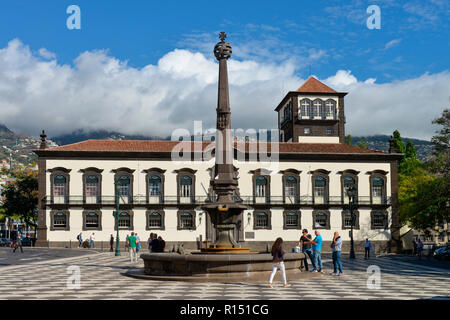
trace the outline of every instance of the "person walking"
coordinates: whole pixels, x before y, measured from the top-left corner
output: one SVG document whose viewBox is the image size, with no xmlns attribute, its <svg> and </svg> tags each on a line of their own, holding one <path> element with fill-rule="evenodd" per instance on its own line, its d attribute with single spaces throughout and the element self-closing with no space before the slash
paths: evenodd
<svg viewBox="0 0 450 320">
<path fill-rule="evenodd" d="M 90 239 L 89 248 L 95 248 L 95 241 L 94 243 L 95 239 L 95 233 L 91 233 L 93 234 L 90 236 Z"/>
<path fill-rule="evenodd" d="M 273 267 L 272 272 L 269 279 L 269 288 L 270 286 L 272 289 L 272 285 L 273 279 L 276 273 L 278 268 L 281 270 L 283 279 L 284 287 L 290 287 L 290 284 L 287 283 L 285 268 L 284 262 L 283 260 L 285 252 L 284 251 L 282 247 L 283 240 L 280 236 L 279 238 L 277 238 L 272 247 L 271 253 L 273 257 Z"/>
<path fill-rule="evenodd" d="M 305 242 L 311 241 L 312 239 L 311 235 L 309 234 L 307 229 L 303 229 L 302 231 L 302 235 L 298 243 L 298 246 L 301 246 L 301 249 L 303 253 L 308 256 L 314 269 L 316 269 L 315 266 L 313 257 L 311 244 L 306 244 Z M 304 260 L 305 267 L 305 271 L 309 271 L 308 262 L 306 256 Z"/>
<path fill-rule="evenodd" d="M 127 233 L 125 241 L 125 250 L 128 250 L 129 248 L 129 236 Z"/>
<path fill-rule="evenodd" d="M 339 236 L 338 232 L 334 232 L 334 235 L 333 240 L 331 245 L 332 251 L 332 257 L 334 269 L 334 271 L 333 275 L 341 276 L 343 274 L 341 257 L 342 241 L 341 237 Z"/>
<path fill-rule="evenodd" d="M 130 262 L 137 262 L 137 249 L 136 251 L 137 240 L 135 236 L 133 231 L 131 234 L 132 235 L 128 237 L 128 244 L 130 255 Z"/>
<path fill-rule="evenodd" d="M 115 251 L 113 249 L 114 242 L 114 238 L 112 234 L 111 233 L 110 240 L 110 252 L 111 252 Z"/>
<path fill-rule="evenodd" d="M 82 234 L 80 231 L 80 233 L 77 237 L 77 239 L 79 243 L 78 248 L 81 248 L 82 246 Z"/>
<path fill-rule="evenodd" d="M 424 245 L 420 238 L 419 239 L 417 245 L 417 253 L 418 255 L 420 261 L 422 257 L 422 253 L 423 251 Z"/>
<path fill-rule="evenodd" d="M 22 240 L 22 234 L 19 232 L 16 239 L 13 251 L 14 254 L 16 250 L 16 249 L 20 247 L 21 253 L 23 253 Z"/>
<path fill-rule="evenodd" d="M 371 248 L 372 247 L 371 243 L 368 238 L 366 238 L 364 246 L 365 250 L 365 259 L 369 259 L 370 258 L 370 254 Z"/>
<path fill-rule="evenodd" d="M 314 261 L 314 269 L 310 271 L 313 272 L 322 272 L 322 266 L 323 268 L 321 257 L 321 250 L 323 239 L 318 230 L 315 230 L 315 236 L 314 240 L 310 241 L 305 241 L 305 243 L 310 244 L 312 244 L 313 255 Z"/>
</svg>

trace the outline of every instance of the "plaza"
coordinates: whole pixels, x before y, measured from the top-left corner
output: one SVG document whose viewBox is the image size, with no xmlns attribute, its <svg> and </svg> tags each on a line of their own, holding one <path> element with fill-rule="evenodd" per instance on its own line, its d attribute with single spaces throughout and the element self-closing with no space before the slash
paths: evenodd
<svg viewBox="0 0 450 320">
<path fill-rule="evenodd" d="M 439 262 L 425 258 L 421 262 L 415 257 L 386 255 L 364 260 L 362 256 L 357 254 L 357 259 L 350 260 L 347 254 L 343 254 L 344 273 L 342 277 L 332 276 L 331 255 L 324 254 L 324 274 L 300 279 L 288 279 L 292 285 L 289 289 L 283 287 L 278 274 L 275 279 L 273 288 L 269 288 L 266 283 L 199 283 L 168 281 L 139 280 L 124 275 L 128 271 L 143 267 L 142 259 L 136 264 L 129 261 L 128 253 L 122 251 L 122 256 L 115 258 L 114 253 L 84 250 L 66 250 L 67 257 L 54 259 L 49 258 L 56 249 L 26 249 L 24 254 L 16 257 L 18 264 L 3 266 L 3 261 L 10 260 L 13 254 L 10 250 L 1 248 L 0 253 L 0 281 L 3 294 L 0 299 L 89 300 L 108 300 L 112 299 L 139 300 L 302 300 L 354 300 L 390 299 L 397 300 L 426 299 L 450 299 L 450 265 L 446 262 Z M 369 275 L 366 269 L 372 265 L 378 266 L 380 270 L 380 287 L 376 289 L 367 286 Z M 72 266 L 78 266 L 80 271 L 80 289 L 68 289 L 68 279 L 71 275 L 67 269 Z M 39 259 L 31 259 L 37 255 L 45 258 Z"/>
</svg>

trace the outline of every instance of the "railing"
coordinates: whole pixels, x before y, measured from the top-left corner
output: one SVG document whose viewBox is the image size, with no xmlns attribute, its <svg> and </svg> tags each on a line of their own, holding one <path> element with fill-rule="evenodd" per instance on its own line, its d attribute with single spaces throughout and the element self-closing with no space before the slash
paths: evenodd
<svg viewBox="0 0 450 320">
<path fill-rule="evenodd" d="M 310 114 L 302 115 L 304 114 L 299 114 L 298 119 L 301 120 L 339 120 L 339 118 L 337 114 L 329 115 L 316 115 Z"/>
<path fill-rule="evenodd" d="M 324 205 L 340 205 L 349 206 L 348 199 L 340 196 L 333 196 L 325 198 L 315 198 L 311 196 L 300 196 L 296 197 L 289 196 L 285 197 L 281 196 L 274 196 L 262 198 L 256 198 L 253 196 L 235 196 L 234 200 L 249 206 L 260 205 L 278 205 L 282 206 L 289 205 L 301 205 L 305 206 Z M 213 202 L 212 198 L 208 196 L 198 196 L 185 198 L 174 196 L 167 196 L 147 199 L 147 195 L 136 195 L 132 197 L 120 199 L 120 205 L 128 204 L 129 205 L 200 205 Z M 115 196 L 105 196 L 97 197 L 96 202 L 91 199 L 88 202 L 84 196 L 71 195 L 63 198 L 54 199 L 50 196 L 44 197 L 43 202 L 48 205 L 69 205 L 73 206 L 92 205 L 115 205 L 116 201 Z M 391 205 L 391 197 L 377 198 L 373 199 L 369 196 L 359 196 L 355 201 L 354 205 L 358 206 L 371 205 Z"/>
</svg>

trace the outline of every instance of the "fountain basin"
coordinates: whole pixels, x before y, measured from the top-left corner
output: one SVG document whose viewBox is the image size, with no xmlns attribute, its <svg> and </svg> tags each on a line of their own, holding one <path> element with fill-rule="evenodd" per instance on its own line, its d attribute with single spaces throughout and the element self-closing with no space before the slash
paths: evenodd
<svg viewBox="0 0 450 320">
<path fill-rule="evenodd" d="M 140 256 L 144 261 L 144 274 L 152 276 L 197 276 L 218 275 L 223 276 L 230 273 L 239 274 L 242 276 L 247 276 L 251 273 L 272 271 L 273 259 L 272 255 L 267 253 L 247 254 L 203 254 L 199 253 L 182 255 L 177 253 L 147 253 Z M 284 257 L 284 262 L 286 270 L 300 270 L 303 265 L 303 261 L 306 257 L 304 253 L 286 253 Z"/>
</svg>

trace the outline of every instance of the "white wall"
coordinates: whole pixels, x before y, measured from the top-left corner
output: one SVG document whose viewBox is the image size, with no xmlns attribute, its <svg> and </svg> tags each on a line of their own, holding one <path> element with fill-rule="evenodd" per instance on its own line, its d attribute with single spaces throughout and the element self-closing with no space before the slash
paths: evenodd
<svg viewBox="0 0 450 320">
<path fill-rule="evenodd" d="M 79 170 L 91 167 L 96 167 L 104 170 L 102 174 L 102 196 L 114 196 L 114 174 L 111 170 L 123 167 L 134 169 L 134 195 L 146 195 L 145 169 L 156 167 L 166 170 L 164 191 L 166 196 L 176 196 L 177 188 L 175 170 L 187 167 L 196 170 L 196 195 L 206 195 L 201 184 L 208 190 L 210 178 L 208 169 L 214 165 L 214 158 L 207 162 L 200 162 L 178 163 L 167 161 L 135 160 L 47 160 L 47 169 L 62 167 L 72 169 L 70 173 L 70 195 L 82 196 L 82 174 Z M 239 168 L 239 185 L 241 196 L 251 196 L 253 192 L 253 186 L 251 170 L 266 168 L 271 169 L 271 196 L 282 196 L 282 175 L 279 170 L 294 169 L 301 171 L 300 178 L 300 196 L 312 196 L 310 172 L 321 168 L 332 172 L 329 175 L 330 182 L 329 197 L 341 196 L 340 174 L 336 172 L 352 169 L 360 172 L 358 176 L 359 196 L 370 196 L 370 188 L 368 171 L 383 170 L 388 172 L 386 190 L 389 196 L 391 192 L 390 183 L 390 164 L 381 162 L 377 163 L 335 162 L 305 162 L 307 161 L 268 163 L 261 162 L 255 163 L 242 163 L 235 160 L 234 165 Z M 183 230 L 177 230 L 177 208 L 165 208 L 165 231 L 154 230 L 169 241 L 194 241 L 201 233 L 205 239 L 205 226 L 206 218 L 204 214 L 199 226 L 199 214 L 202 210 L 197 210 L 196 218 L 197 230 L 193 231 Z M 283 208 L 272 208 L 272 230 L 255 230 L 255 241 L 266 241 L 281 236 L 287 241 L 299 240 L 300 230 L 283 230 Z M 48 241 L 76 241 L 76 235 L 82 230 L 82 208 L 70 208 L 70 231 L 48 231 Z M 360 240 L 368 237 L 374 240 L 390 240 L 390 230 L 370 230 L 370 209 L 359 208 L 361 230 L 355 232 L 355 239 Z M 115 234 L 114 229 L 113 208 L 109 207 L 102 210 L 102 231 L 94 231 L 97 240 L 108 241 L 111 233 Z M 324 239 L 332 239 L 332 232 L 337 231 L 341 233 L 344 240 L 348 239 L 348 232 L 341 229 L 341 210 L 337 208 L 331 208 L 331 230 L 322 230 Z M 133 208 L 134 216 L 134 229 L 143 239 L 147 239 L 150 231 L 145 230 L 145 208 Z M 312 231 L 312 208 L 301 208 L 301 223 L 302 227 Z M 244 211 L 244 232 L 253 231 L 253 209 Z M 50 196 L 50 173 L 47 173 L 47 196 Z M 47 207 L 47 224 L 50 229 L 50 207 Z M 120 235 L 124 240 L 127 233 L 132 231 L 121 231 Z M 251 220 L 249 224 L 247 218 L 249 211 L 251 215 Z M 92 232 L 84 231 L 85 237 Z"/>
</svg>

